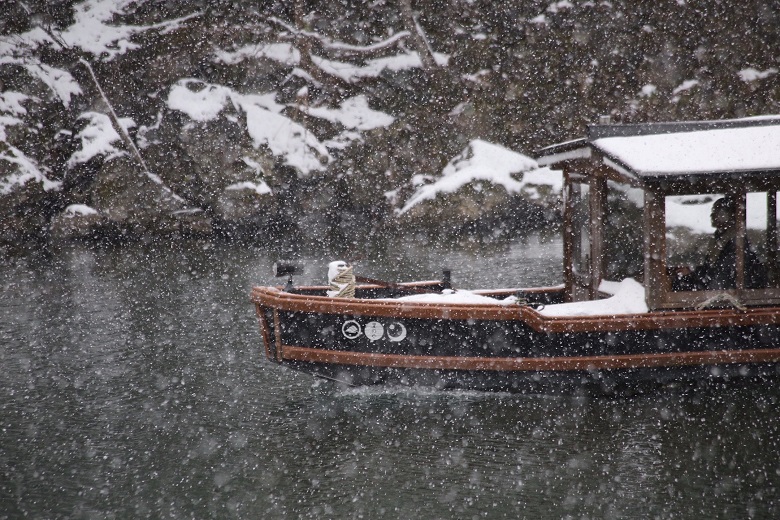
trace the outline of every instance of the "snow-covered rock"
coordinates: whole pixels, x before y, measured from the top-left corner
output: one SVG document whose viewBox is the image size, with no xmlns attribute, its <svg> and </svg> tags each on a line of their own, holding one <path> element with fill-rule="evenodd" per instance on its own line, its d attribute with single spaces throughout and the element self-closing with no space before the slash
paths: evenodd
<svg viewBox="0 0 780 520">
<path fill-rule="evenodd" d="M 433 222 L 448 225 L 453 229 L 461 229 L 470 223 L 489 233 L 499 228 L 527 225 L 535 220 L 543 221 L 542 208 L 557 202 L 562 183 L 561 172 L 538 167 L 535 161 L 528 157 L 500 146 L 481 140 L 473 140 L 463 151 L 449 162 L 438 177 L 419 176 L 412 181 L 418 186 L 398 212 L 400 219 L 412 222 Z"/>
</svg>

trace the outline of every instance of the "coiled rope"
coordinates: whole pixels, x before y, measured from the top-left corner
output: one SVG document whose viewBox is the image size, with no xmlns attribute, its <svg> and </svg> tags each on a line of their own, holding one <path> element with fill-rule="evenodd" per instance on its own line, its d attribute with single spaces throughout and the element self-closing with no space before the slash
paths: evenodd
<svg viewBox="0 0 780 520">
<path fill-rule="evenodd" d="M 352 266 L 341 269 L 340 267 L 338 274 L 330 280 L 330 290 L 327 292 L 328 296 L 335 297 L 354 298 L 356 281 Z"/>
</svg>

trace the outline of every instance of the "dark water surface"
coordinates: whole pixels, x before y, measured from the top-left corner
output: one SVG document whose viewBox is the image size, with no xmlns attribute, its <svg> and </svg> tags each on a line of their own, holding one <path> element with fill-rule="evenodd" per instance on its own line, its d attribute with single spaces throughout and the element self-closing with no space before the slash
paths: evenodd
<svg viewBox="0 0 780 520">
<path fill-rule="evenodd" d="M 277 283 L 268 276 L 273 256 L 258 248 L 190 243 L 178 246 L 97 248 L 74 245 L 56 253 L 2 260 L 0 285 L 0 517 L 7 518 L 619 518 L 780 518 L 780 390 L 776 382 L 662 392 L 631 398 L 538 396 L 389 388 L 345 390 L 272 365 L 261 357 L 260 335 L 247 294 L 253 284 Z M 560 283 L 560 241 L 532 238 L 527 241 L 454 253 L 413 244 L 392 245 L 359 265 L 358 274 L 394 280 L 437 277 L 442 267 L 452 267 L 455 284 L 469 288 Z M 323 281 L 330 256 L 310 255 L 302 282 Z"/>
</svg>

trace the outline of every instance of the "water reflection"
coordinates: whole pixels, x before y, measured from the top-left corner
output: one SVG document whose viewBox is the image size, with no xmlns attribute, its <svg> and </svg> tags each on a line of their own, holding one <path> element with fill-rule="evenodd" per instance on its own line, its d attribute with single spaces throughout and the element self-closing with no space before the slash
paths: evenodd
<svg viewBox="0 0 780 520">
<path fill-rule="evenodd" d="M 776 516 L 780 465 L 778 390 L 771 384 L 665 392 L 629 399 L 535 396 L 397 388 L 342 389 L 263 361 L 257 326 L 247 295 L 252 284 L 278 282 L 269 276 L 274 256 L 258 248 L 191 243 L 180 246 L 88 249 L 77 245 L 46 257 L 33 255 L 7 262 L 0 271 L 0 363 L 0 510 L 4 516 L 100 518 L 137 517 L 340 518 L 344 517 L 493 518 L 635 517 L 648 518 L 770 518 Z M 456 284 L 467 287 L 559 283 L 561 242 L 533 237 L 527 241 L 452 253 L 409 240 L 359 262 L 363 274 L 395 280 L 436 277 L 444 260 L 453 270 Z M 299 283 L 321 282 L 329 254 L 313 253 L 302 258 L 308 269 Z"/>
</svg>

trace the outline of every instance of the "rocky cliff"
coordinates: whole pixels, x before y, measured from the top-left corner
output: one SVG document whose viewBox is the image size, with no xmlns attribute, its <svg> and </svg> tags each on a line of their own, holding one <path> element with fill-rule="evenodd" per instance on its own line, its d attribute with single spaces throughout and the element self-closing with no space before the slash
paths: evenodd
<svg viewBox="0 0 780 520">
<path fill-rule="evenodd" d="M 419 0 L 312 2 L 86 0 L 4 2 L 0 14 L 0 243 L 78 239 L 128 240 L 194 236 L 270 241 L 291 235 L 303 240 L 343 240 L 345 236 L 412 229 L 448 234 L 518 232 L 556 220 L 556 172 L 538 172 L 531 158 L 538 147 L 576 137 L 602 114 L 626 122 L 724 118 L 779 113 L 780 9 L 776 3 L 751 0 L 738 6 L 716 0 L 663 2 Z M 488 173 L 474 165 L 475 157 L 508 156 Z"/>
</svg>

